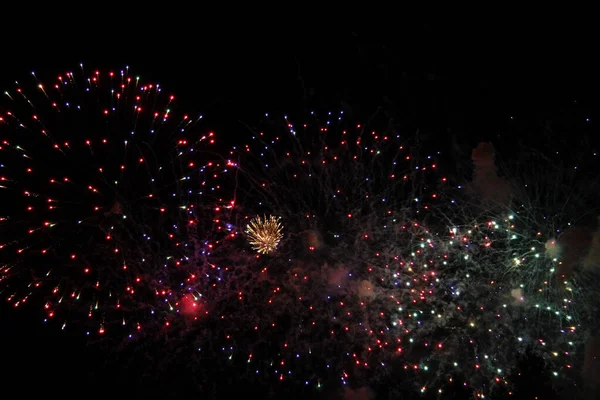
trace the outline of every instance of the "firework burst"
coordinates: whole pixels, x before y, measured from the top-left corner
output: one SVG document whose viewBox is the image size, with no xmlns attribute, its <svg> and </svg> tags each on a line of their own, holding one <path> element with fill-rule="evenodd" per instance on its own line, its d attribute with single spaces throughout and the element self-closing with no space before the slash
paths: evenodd
<svg viewBox="0 0 600 400">
<path fill-rule="evenodd" d="M 511 374 L 519 356 L 531 348 L 548 361 L 557 381 L 570 382 L 574 351 L 582 340 L 571 283 L 558 285 L 561 278 L 555 274 L 559 260 L 543 256 L 545 240 L 553 235 L 554 226 L 530 226 L 526 213 L 536 209 L 490 209 L 462 189 L 464 182 L 451 183 L 440 167 L 440 153 L 424 153 L 409 134 L 404 140 L 393 130 L 372 120 L 368 126 L 344 122 L 344 116 L 330 113 L 323 119 L 311 116 L 298 126 L 290 119 L 270 119 L 252 131 L 252 141 L 234 149 L 230 155 L 239 160 L 238 205 L 242 216 L 274 212 L 286 221 L 287 240 L 280 244 L 281 251 L 268 258 L 248 257 L 232 262 L 245 277 L 236 281 L 236 290 L 244 304 L 251 304 L 237 319 L 235 338 L 248 338 L 244 325 L 263 342 L 279 343 L 271 348 L 252 343 L 235 348 L 236 354 L 248 354 L 247 365 L 256 365 L 255 372 L 320 388 L 324 383 L 363 386 L 393 377 L 389 384 L 401 390 L 407 382 L 421 382 L 414 388 L 423 393 L 445 394 L 455 381 L 475 394 L 507 393 L 511 386 Z M 239 249 L 231 248 L 228 254 L 239 254 Z"/>
<path fill-rule="evenodd" d="M 258 216 L 252 219 L 247 226 L 246 233 L 247 233 L 249 242 L 254 250 L 262 254 L 268 254 L 274 251 L 283 237 L 282 231 L 283 227 L 280 222 L 280 218 L 271 215 L 267 219 L 266 215 L 262 218 Z"/>
<path fill-rule="evenodd" d="M 2 215 L 0 229 L 0 276 L 2 297 L 15 307 L 22 308 L 26 303 L 41 304 L 45 321 L 58 321 L 63 330 L 81 324 L 85 331 L 103 333 L 115 326 L 135 335 L 142 331 L 149 319 L 165 324 L 169 314 L 176 314 L 180 303 L 178 295 L 171 288 L 190 278 L 185 267 L 194 255 L 206 252 L 204 241 L 199 245 L 190 244 L 190 232 L 203 223 L 196 213 L 205 207 L 214 210 L 214 198 L 205 194 L 219 193 L 209 163 L 202 161 L 201 151 L 215 142 L 213 134 L 201 126 L 202 116 L 192 117 L 179 111 L 174 96 L 165 94 L 159 84 L 144 83 L 126 68 L 120 71 L 87 71 L 81 66 L 77 70 L 47 79 L 32 74 L 30 79 L 5 92 L 0 108 L 0 162 L 2 170 Z"/>
</svg>

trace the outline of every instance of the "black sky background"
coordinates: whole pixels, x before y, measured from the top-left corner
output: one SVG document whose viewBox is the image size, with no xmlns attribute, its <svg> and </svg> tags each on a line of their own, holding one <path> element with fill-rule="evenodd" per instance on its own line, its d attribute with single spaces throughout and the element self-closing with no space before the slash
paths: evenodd
<svg viewBox="0 0 600 400">
<path fill-rule="evenodd" d="M 375 28 L 360 27 L 333 28 L 332 24 L 291 24 L 285 28 L 259 23 L 245 27 L 224 25 L 219 28 L 161 30 L 152 35 L 144 34 L 144 28 L 98 30 L 94 32 L 61 29 L 27 39 L 17 33 L 3 43 L 0 83 L 4 86 L 32 71 L 59 71 L 75 69 L 81 61 L 89 68 L 117 69 L 127 65 L 146 80 L 156 81 L 176 93 L 186 107 L 197 108 L 207 114 L 214 108 L 246 111 L 250 115 L 278 108 L 287 110 L 305 106 L 339 107 L 342 101 L 362 113 L 370 113 L 377 105 L 387 105 L 417 128 L 439 132 L 450 128 L 465 136 L 485 136 L 484 130 L 493 131 L 507 115 L 547 113 L 576 98 L 587 97 L 598 81 L 593 43 L 594 26 L 576 21 L 479 21 L 406 23 Z"/>
<path fill-rule="evenodd" d="M 81 61 L 87 68 L 119 70 L 126 65 L 146 81 L 154 81 L 177 96 L 179 104 L 192 111 L 197 110 L 205 115 L 232 116 L 249 120 L 266 112 L 311 109 L 347 109 L 358 118 L 370 115 L 381 105 L 409 132 L 418 129 L 449 149 L 453 135 L 471 147 L 481 140 L 498 139 L 499 133 L 510 142 L 510 135 L 538 134 L 545 119 L 567 114 L 595 112 L 598 102 L 598 70 L 594 58 L 598 48 L 591 46 L 594 29 L 590 25 L 561 21 L 515 23 L 481 21 L 390 25 L 373 29 L 358 27 L 333 29 L 330 24 L 325 25 L 306 23 L 298 27 L 270 29 L 268 25 L 235 29 L 224 26 L 219 29 L 175 31 L 162 29 L 156 33 L 136 34 L 141 30 L 151 31 L 152 24 L 129 31 L 111 30 L 109 26 L 94 32 L 78 29 L 68 37 L 51 29 L 26 37 L 26 29 L 7 29 L 1 51 L 0 86 L 3 92 L 14 80 L 26 79 L 30 71 L 56 73 L 76 69 Z M 44 328 L 36 314 L 16 313 L 0 308 L 0 365 L 0 383 L 5 387 L 18 387 L 20 392 L 70 393 L 75 388 L 66 382 L 82 382 L 94 375 L 94 366 L 102 357 L 82 348 L 78 340 Z M 519 119 L 519 126 L 509 126 L 511 115 Z M 97 391 L 109 383 L 97 382 Z"/>
</svg>

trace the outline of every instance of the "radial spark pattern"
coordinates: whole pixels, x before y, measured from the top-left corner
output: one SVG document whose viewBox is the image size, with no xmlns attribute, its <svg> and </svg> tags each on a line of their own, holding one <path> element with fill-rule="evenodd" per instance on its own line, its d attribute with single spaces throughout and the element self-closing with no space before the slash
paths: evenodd
<svg viewBox="0 0 600 400">
<path fill-rule="evenodd" d="M 247 226 L 246 233 L 247 233 L 249 242 L 255 251 L 262 254 L 269 254 L 275 250 L 283 236 L 282 231 L 283 228 L 278 218 L 272 216 L 260 218 L 260 216 L 253 218 Z"/>
<path fill-rule="evenodd" d="M 2 200 L 0 233 L 2 297 L 17 308 L 32 302 L 41 304 L 46 321 L 55 320 L 66 330 L 72 322 L 89 332 L 105 333 L 112 324 L 134 334 L 142 332 L 146 321 L 158 321 L 161 325 L 179 310 L 180 296 L 171 289 L 191 278 L 185 266 L 193 255 L 208 251 L 209 240 L 191 241 L 190 233 L 200 225 L 212 230 L 212 219 L 197 216 L 203 207 L 213 211 L 219 189 L 212 168 L 222 169 L 201 154 L 215 142 L 213 133 L 202 127 L 202 116 L 190 116 L 178 110 L 174 96 L 165 94 L 159 84 L 144 83 L 126 69 L 118 71 L 87 71 L 82 67 L 45 80 L 33 74 L 23 84 L 16 82 L 14 88 L 5 92 L 0 108 L 0 155 Z"/>
</svg>

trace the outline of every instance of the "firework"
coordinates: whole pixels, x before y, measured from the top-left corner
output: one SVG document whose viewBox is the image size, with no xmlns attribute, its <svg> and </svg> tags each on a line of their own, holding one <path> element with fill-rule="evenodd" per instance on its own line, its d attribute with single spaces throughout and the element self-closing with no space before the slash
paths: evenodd
<svg viewBox="0 0 600 400">
<path fill-rule="evenodd" d="M 201 152 L 215 142 L 213 134 L 201 126 L 202 116 L 191 117 L 179 111 L 173 95 L 166 95 L 158 84 L 146 83 L 131 75 L 128 68 L 115 72 L 85 71 L 81 65 L 77 71 L 65 73 L 46 81 L 32 73 L 30 79 L 5 92 L 0 108 L 0 155 L 3 200 L 0 245 L 2 261 L 0 272 L 3 298 L 19 309 L 31 302 L 41 304 L 45 321 L 56 320 L 63 329 L 69 329 L 71 320 L 88 331 L 103 333 L 115 325 L 135 335 L 142 331 L 150 317 L 164 325 L 170 314 L 177 313 L 180 302 L 171 287 L 191 278 L 184 266 L 194 254 L 200 255 L 210 250 L 208 241 L 191 243 L 190 232 L 203 223 L 196 214 L 204 208 L 214 209 L 219 186 L 211 172 L 211 162 L 203 162 Z"/>
<path fill-rule="evenodd" d="M 403 392 L 408 387 L 438 396 L 457 385 L 478 395 L 509 392 L 516 359 L 530 348 L 546 360 L 557 382 L 570 375 L 586 324 L 594 314 L 586 311 L 587 300 L 576 260 L 566 268 L 558 231 L 569 224 L 570 216 L 546 218 L 557 211 L 543 206 L 537 193 L 515 191 L 495 205 L 496 196 L 475 196 L 484 187 L 486 173 L 476 174 L 472 185 L 444 176 L 439 152 L 425 152 L 417 135 L 402 137 L 385 119 L 369 118 L 368 125 L 347 122 L 343 113 L 312 114 L 296 125 L 292 118 L 268 118 L 250 129 L 250 139 L 216 161 L 206 161 L 200 151 L 215 138 L 199 119 L 178 114 L 172 97 L 162 95 L 158 85 L 142 84 L 125 70 L 118 73 L 67 73 L 47 87 L 33 76 L 34 83 L 7 93 L 0 120 L 3 205 L 0 248 L 2 296 L 17 308 L 29 303 L 42 304 L 46 320 L 59 320 L 62 327 L 76 321 L 101 334 L 123 324 L 127 333 L 139 336 L 156 322 L 181 340 L 164 340 L 164 353 L 179 354 L 186 345 L 195 350 L 189 359 L 209 363 L 198 372 L 198 382 L 211 381 L 210 372 L 251 377 L 261 382 L 271 377 L 313 390 L 341 386 L 366 387 L 380 384 Z M 239 233 L 245 227 L 253 252 Z M 282 240 L 281 220 L 286 221 L 286 241 Z M 524 187 L 510 180 L 511 191 Z"/>
<path fill-rule="evenodd" d="M 439 170 L 439 153 L 422 155 L 410 136 L 405 140 L 386 125 L 381 130 L 373 120 L 367 125 L 345 123 L 342 113 L 320 119 L 313 116 L 297 126 L 289 119 L 269 119 L 251 131 L 251 143 L 234 148 L 229 157 L 237 159 L 236 203 L 240 215 L 274 212 L 286 221 L 287 239 L 270 259 L 245 255 L 235 246 L 227 249 L 238 278 L 230 281 L 243 311 L 226 316 L 237 323 L 226 330 L 228 340 L 246 344 L 233 347 L 222 345 L 227 360 L 246 358 L 245 367 L 260 375 L 264 374 L 318 389 L 330 385 L 368 386 L 382 381 L 403 391 L 407 382 L 416 382 L 418 392 L 441 394 L 456 382 L 476 394 L 510 392 L 510 375 L 520 355 L 532 348 L 546 358 L 556 380 L 567 379 L 582 337 L 573 295 L 578 289 L 555 274 L 560 261 L 544 253 L 544 246 L 556 227 L 541 223 L 532 227 L 527 213 L 509 206 L 492 209 L 463 190 L 463 181 L 452 184 Z M 274 344 L 271 348 L 260 345 L 266 341 Z M 258 334 L 256 344 L 247 339 Z"/>
<path fill-rule="evenodd" d="M 272 216 L 266 217 L 254 217 L 247 226 L 246 234 L 247 232 L 249 243 L 252 245 L 253 249 L 262 254 L 269 254 L 275 250 L 283 236 L 281 232 L 283 228 L 280 223 L 278 218 Z"/>
</svg>

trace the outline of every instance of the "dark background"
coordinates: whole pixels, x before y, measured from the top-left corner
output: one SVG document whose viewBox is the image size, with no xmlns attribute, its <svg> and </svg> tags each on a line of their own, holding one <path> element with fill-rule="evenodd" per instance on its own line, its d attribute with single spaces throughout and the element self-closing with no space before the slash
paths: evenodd
<svg viewBox="0 0 600 400">
<path fill-rule="evenodd" d="M 380 106 L 407 132 L 418 130 L 432 139 L 445 151 L 455 151 L 453 143 L 459 142 L 467 161 L 472 147 L 482 140 L 494 139 L 499 147 L 509 147 L 520 137 L 527 137 L 532 143 L 556 140 L 566 143 L 576 141 L 592 127 L 583 123 L 583 116 L 592 118 L 598 104 L 598 69 L 593 60 L 598 47 L 592 46 L 593 26 L 579 20 L 444 22 L 382 24 L 379 28 L 334 28 L 330 22 L 274 26 L 258 23 L 243 27 L 233 23 L 202 29 L 192 26 L 180 32 L 151 20 L 134 29 L 127 20 L 116 18 L 100 26 L 87 27 L 84 19 L 70 30 L 68 21 L 58 20 L 47 26 L 5 26 L 1 48 L 0 87 L 3 92 L 15 79 L 24 78 L 32 71 L 56 74 L 77 68 L 81 61 L 89 68 L 118 70 L 127 65 L 145 80 L 158 82 L 178 97 L 178 103 L 190 110 L 213 116 L 251 119 L 266 112 L 311 109 L 346 109 L 358 119 L 371 114 Z M 83 339 L 66 337 L 56 330 L 43 327 L 36 313 L 15 313 L 3 306 L 0 310 L 0 369 L 0 381 L 5 391 L 14 388 L 25 397 L 33 392 L 66 397 L 89 394 L 89 388 L 118 396 L 117 385 L 104 376 L 95 382 L 96 367 L 103 364 L 102 355 L 82 346 Z M 548 120 L 554 121 L 555 128 L 551 133 L 546 129 Z M 543 390 L 531 388 L 533 394 Z"/>
<path fill-rule="evenodd" d="M 402 21 L 377 27 L 339 27 L 330 22 L 275 24 L 257 22 L 243 27 L 236 22 L 220 25 L 181 28 L 160 26 L 154 31 L 149 27 L 134 28 L 118 19 L 101 28 L 78 21 L 73 30 L 59 24 L 47 29 L 37 27 L 7 29 L 3 45 L 0 82 L 3 86 L 33 71 L 59 72 L 74 69 L 82 62 L 88 68 L 119 69 L 126 65 L 137 74 L 174 92 L 187 108 L 196 108 L 207 115 L 215 108 L 224 113 L 244 112 L 249 116 L 279 108 L 287 111 L 300 107 L 321 108 L 349 106 L 359 114 L 371 113 L 377 106 L 386 106 L 406 126 L 439 135 L 452 131 L 476 141 L 506 127 L 509 116 L 540 120 L 553 116 L 577 99 L 581 107 L 589 107 L 598 84 L 598 73 L 593 38 L 598 29 L 580 19 L 549 20 L 541 18 L 537 21 L 513 19 L 418 23 Z M 26 31 L 38 33 L 27 36 Z"/>
</svg>

